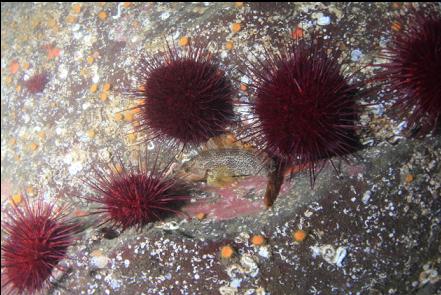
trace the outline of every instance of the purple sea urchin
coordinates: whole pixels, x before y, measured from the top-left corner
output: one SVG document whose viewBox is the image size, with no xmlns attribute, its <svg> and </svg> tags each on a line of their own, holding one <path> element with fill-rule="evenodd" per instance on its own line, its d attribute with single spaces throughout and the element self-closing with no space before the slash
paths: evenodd
<svg viewBox="0 0 441 295">
<path fill-rule="evenodd" d="M 397 101 L 392 107 L 393 111 L 398 113 L 400 119 L 407 119 L 408 128 L 422 127 L 421 133 L 426 133 L 440 125 L 441 120 L 441 16 L 439 12 L 430 9 L 425 12 L 421 11 L 411 14 L 409 24 L 394 34 L 389 46 L 385 51 L 383 56 L 388 62 L 379 65 L 386 69 L 376 77 L 387 84 L 391 91 L 396 91 Z"/>
<path fill-rule="evenodd" d="M 13 207 L 12 214 L 6 214 L 9 221 L 2 222 L 2 229 L 6 232 L 7 236 L 1 247 L 2 253 L 1 261 L 2 273 L 2 290 L 4 286 L 10 293 L 29 294 L 34 294 L 42 290 L 46 286 L 54 268 L 59 268 L 58 264 L 62 259 L 66 257 L 68 247 L 73 244 L 74 236 L 79 230 L 79 224 L 68 218 L 67 215 L 66 207 L 56 209 L 53 205 L 46 204 L 39 200 L 31 207 L 26 197 L 22 209 L 15 205 Z"/>
<path fill-rule="evenodd" d="M 321 41 L 315 38 L 313 42 L 309 43 L 303 39 L 297 41 L 292 47 L 280 50 L 280 53 L 267 53 L 264 59 L 251 64 L 250 71 L 255 78 L 251 86 L 255 91 L 255 98 L 251 105 L 255 121 L 252 125 L 252 131 L 249 135 L 276 161 L 275 171 L 270 175 L 270 181 L 265 198 L 265 205 L 271 206 L 283 182 L 283 171 L 287 165 L 303 165 L 309 167 L 312 184 L 315 180 L 315 169 L 322 166 L 325 161 L 335 156 L 342 157 L 355 151 L 359 145 L 355 131 L 357 123 L 359 108 L 357 100 L 362 93 L 359 89 L 361 84 L 357 82 L 350 83 L 351 76 L 344 75 L 340 64 L 338 60 L 341 55 L 340 50 L 328 50 Z"/>
<path fill-rule="evenodd" d="M 43 92 L 44 89 L 46 85 L 49 81 L 48 74 L 45 72 L 41 72 L 43 73 L 36 74 L 32 76 L 29 80 L 25 81 L 24 85 L 31 94 L 35 94 Z"/>
<path fill-rule="evenodd" d="M 233 97 L 234 91 L 231 83 L 206 49 L 189 46 L 181 52 L 175 47 L 169 47 L 166 54 L 147 57 L 142 60 L 139 72 L 141 76 L 142 84 L 141 90 L 135 92 L 135 96 L 142 99 L 142 103 L 137 107 L 139 111 L 137 118 L 139 125 L 138 131 L 147 130 L 150 138 L 156 138 L 173 144 L 186 146 L 191 145 L 196 146 L 207 141 L 211 137 L 224 133 L 225 129 L 233 121 Z"/>
<path fill-rule="evenodd" d="M 104 215 L 104 221 L 100 224 L 110 223 L 115 227 L 121 228 L 123 230 L 133 227 L 141 228 L 150 222 L 154 222 L 162 219 L 170 215 L 178 213 L 178 208 L 189 198 L 187 187 L 176 178 L 166 175 L 169 165 L 159 170 L 158 155 L 152 164 L 147 160 L 140 162 L 138 168 L 133 170 L 126 170 L 122 165 L 114 166 L 111 173 L 97 172 L 97 177 L 95 181 L 88 182 L 98 195 L 86 198 L 95 203 L 99 204 L 99 207 L 93 210 L 91 214 L 100 214 Z"/>
</svg>

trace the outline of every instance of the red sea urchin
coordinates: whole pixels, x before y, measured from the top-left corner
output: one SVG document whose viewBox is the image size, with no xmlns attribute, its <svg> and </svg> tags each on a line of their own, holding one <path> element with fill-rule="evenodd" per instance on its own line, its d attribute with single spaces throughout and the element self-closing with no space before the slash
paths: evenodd
<svg viewBox="0 0 441 295">
<path fill-rule="evenodd" d="M 404 120 L 407 116 L 408 128 L 412 129 L 421 124 L 421 133 L 427 133 L 441 124 L 441 14 L 434 9 L 429 9 L 425 12 L 421 11 L 411 14 L 410 20 L 406 28 L 395 33 L 383 56 L 388 61 L 384 64 L 379 64 L 386 69 L 378 75 L 378 79 L 384 81 L 389 87 L 391 91 L 396 91 L 397 101 L 391 108 Z"/>
<path fill-rule="evenodd" d="M 92 211 L 92 214 L 104 214 L 104 220 L 101 224 L 111 223 L 115 227 L 125 230 L 131 227 L 136 227 L 140 229 L 148 223 L 157 221 L 174 214 L 179 213 L 178 209 L 189 197 L 186 185 L 181 182 L 177 179 L 166 175 L 171 165 L 167 165 L 160 172 L 158 165 L 158 155 L 149 170 L 148 160 L 141 162 L 136 170 L 128 171 L 121 165 L 114 166 L 111 173 L 97 172 L 97 176 L 96 181 L 89 182 L 90 186 L 99 194 L 96 196 L 85 198 L 100 205 L 99 207 Z"/>
<path fill-rule="evenodd" d="M 177 48 L 168 46 L 167 54 L 153 56 L 143 59 L 139 71 L 142 81 L 141 90 L 135 91 L 135 96 L 141 99 L 142 103 L 137 107 L 139 111 L 137 117 L 139 124 L 138 130 L 148 130 L 150 139 L 155 138 L 177 145 L 189 145 L 196 146 L 205 142 L 210 138 L 224 133 L 226 127 L 231 124 L 234 116 L 233 107 L 233 97 L 234 91 L 231 83 L 225 76 L 218 64 L 214 62 L 210 53 L 205 48 L 196 48 L 189 46 L 180 53 Z"/>
<path fill-rule="evenodd" d="M 45 72 L 41 72 L 43 73 L 36 74 L 29 78 L 29 80 L 25 81 L 24 85 L 31 94 L 35 94 L 43 92 L 44 89 L 46 85 L 49 81 L 48 74 Z"/>
<path fill-rule="evenodd" d="M 253 110 L 254 121 L 252 131 L 249 136 L 253 137 L 276 163 L 276 167 L 270 175 L 270 180 L 265 197 L 265 205 L 271 206 L 283 182 L 283 170 L 289 165 L 302 165 L 309 167 L 312 184 L 314 181 L 316 168 L 321 168 L 324 162 L 334 156 L 344 156 L 355 151 L 359 145 L 355 131 L 359 108 L 356 100 L 363 92 L 359 90 L 360 83 L 349 83 L 351 77 L 342 74 L 342 69 L 338 60 L 341 55 L 339 50 L 330 50 L 317 37 L 310 43 L 303 39 L 298 41 L 290 48 L 280 50 L 280 53 L 267 53 L 264 59 L 250 65 L 250 72 L 256 78 L 251 86 L 255 89 L 255 98 L 251 106 Z"/>
<path fill-rule="evenodd" d="M 54 268 L 61 268 L 57 265 L 62 259 L 66 257 L 68 247 L 73 244 L 74 235 L 79 232 L 79 224 L 67 217 L 67 211 L 66 207 L 56 208 L 39 200 L 31 206 L 25 197 L 22 210 L 14 204 L 12 214 L 5 214 L 9 220 L 2 223 L 2 228 L 8 236 L 1 246 L 2 254 L 1 258 L 2 276 L 2 290 L 4 286 L 9 293 L 28 294 L 34 294 L 45 288 Z"/>
</svg>

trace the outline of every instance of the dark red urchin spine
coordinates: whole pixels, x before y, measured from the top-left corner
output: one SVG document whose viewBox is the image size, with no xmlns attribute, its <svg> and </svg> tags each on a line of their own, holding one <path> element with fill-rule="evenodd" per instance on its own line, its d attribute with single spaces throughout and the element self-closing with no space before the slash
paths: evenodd
<svg viewBox="0 0 441 295">
<path fill-rule="evenodd" d="M 332 50 L 329 54 L 326 46 L 320 39 L 314 38 L 311 44 L 304 40 L 297 41 L 291 48 L 280 50 L 280 53 L 267 53 L 264 59 L 250 65 L 250 72 L 256 78 L 251 86 L 255 89 L 255 97 L 252 105 L 254 120 L 250 135 L 276 162 L 276 169 L 270 176 L 270 181 L 265 198 L 265 205 L 271 206 L 283 181 L 283 169 L 290 165 L 304 165 L 310 168 L 311 183 L 315 182 L 315 169 L 322 166 L 326 161 L 335 156 L 344 157 L 353 152 L 360 146 L 355 132 L 360 107 L 357 103 L 358 98 L 364 93 L 358 90 L 362 84 L 355 82 L 350 85 L 349 81 L 352 77 L 343 75 L 341 66 L 338 60 L 341 55 L 340 51 Z"/>
<path fill-rule="evenodd" d="M 416 128 L 420 123 L 422 128 L 420 132 L 424 134 L 440 125 L 441 119 L 441 14 L 433 9 L 429 9 L 425 12 L 421 11 L 413 11 L 408 25 L 393 36 L 390 46 L 386 49 L 383 56 L 388 62 L 378 65 L 386 69 L 377 75 L 377 79 L 386 83 L 391 91 L 396 91 L 397 101 L 392 107 L 392 112 L 397 112 L 401 119 L 407 119 L 409 129 Z"/>
<path fill-rule="evenodd" d="M 7 234 L 7 238 L 2 244 L 1 248 L 2 252 L 1 260 L 2 274 L 2 290 L 4 286 L 8 293 L 29 294 L 34 294 L 44 289 L 47 285 L 50 277 L 54 268 L 62 268 L 57 264 L 66 257 L 68 247 L 73 244 L 75 234 L 79 233 L 79 224 L 75 222 L 67 216 L 67 207 L 62 207 L 57 209 L 52 205 L 47 204 L 39 199 L 32 207 L 28 201 L 25 197 L 22 210 L 17 206 L 13 206 L 12 214 L 6 213 L 7 221 L 2 222 L 2 229 Z"/>
<path fill-rule="evenodd" d="M 234 118 L 233 105 L 233 98 L 234 90 L 231 83 L 206 49 L 202 48 L 188 47 L 181 52 L 175 47 L 168 46 L 168 50 L 166 54 L 147 57 L 142 60 L 139 72 L 142 84 L 139 90 L 135 91 L 135 96 L 143 100 L 138 107 L 139 111 L 136 118 L 139 122 L 138 132 L 147 130 L 150 138 L 156 138 L 175 145 L 194 146 L 204 143 L 210 138 L 224 133 L 227 126 L 231 124 Z"/>
<path fill-rule="evenodd" d="M 159 172 L 157 163 L 158 155 L 152 166 L 149 170 L 148 160 L 140 163 L 137 169 L 130 171 L 126 170 L 122 165 L 113 168 L 111 173 L 107 174 L 103 172 L 96 171 L 97 175 L 96 181 L 88 182 L 99 195 L 86 198 L 86 199 L 95 203 L 99 204 L 99 207 L 93 210 L 91 214 L 100 214 L 104 215 L 104 220 L 100 225 L 110 223 L 115 227 L 125 230 L 131 227 L 141 228 L 149 223 L 161 220 L 171 215 L 179 213 L 179 208 L 190 198 L 187 187 L 184 183 L 177 179 L 166 174 L 169 169 L 170 165 L 168 165 Z"/>
</svg>

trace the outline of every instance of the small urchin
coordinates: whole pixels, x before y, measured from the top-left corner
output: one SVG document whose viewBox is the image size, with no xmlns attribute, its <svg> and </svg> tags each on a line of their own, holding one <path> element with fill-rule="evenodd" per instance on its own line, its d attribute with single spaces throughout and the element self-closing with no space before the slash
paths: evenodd
<svg viewBox="0 0 441 295">
<path fill-rule="evenodd" d="M 73 244 L 75 235 L 79 232 L 80 228 L 79 224 L 68 216 L 67 206 L 56 208 L 52 205 L 46 203 L 39 199 L 31 205 L 26 196 L 22 205 L 12 205 L 12 211 L 6 213 L 6 221 L 2 222 L 2 230 L 4 230 L 7 236 L 1 247 L 2 253 L 1 259 L 2 275 L 2 290 L 4 286 L 8 293 L 27 294 L 35 294 L 41 291 L 47 286 L 52 273 L 55 268 L 62 269 L 58 264 L 63 259 L 67 256 L 67 248 Z"/>
<path fill-rule="evenodd" d="M 333 157 L 345 157 L 358 149 L 360 145 L 356 134 L 358 115 L 361 107 L 357 100 L 366 92 L 361 90 L 362 82 L 357 82 L 353 75 L 345 75 L 340 61 L 341 53 L 338 49 L 327 50 L 332 46 L 326 46 L 325 41 L 314 36 L 309 40 L 303 39 L 297 40 L 289 47 L 280 49 L 279 52 L 267 51 L 264 56 L 249 64 L 250 75 L 254 77 L 251 86 L 254 91 L 254 100 L 250 103 L 251 109 L 252 122 L 243 137 L 249 137 L 276 162 L 275 170 L 270 175 L 270 180 L 265 198 L 265 204 L 270 207 L 273 201 L 267 194 L 277 195 L 283 180 L 283 170 L 290 165 L 300 165 L 309 168 L 312 185 L 315 179 L 315 171 Z"/>
<path fill-rule="evenodd" d="M 127 169 L 120 163 L 110 165 L 110 172 L 100 171 L 95 171 L 96 175 L 95 180 L 88 180 L 87 183 L 95 190 L 96 194 L 86 199 L 98 205 L 96 208 L 92 209 L 91 214 L 98 214 L 103 216 L 103 221 L 98 225 L 109 224 L 114 228 L 125 230 L 133 227 L 139 230 L 146 225 L 153 222 L 162 220 L 166 217 L 180 213 L 179 209 L 190 198 L 188 187 L 184 182 L 177 178 L 170 175 L 171 162 L 164 166 L 158 162 L 159 151 L 154 160 L 149 162 L 148 157 L 142 160 L 139 160 L 138 167 L 131 169 Z"/>
<path fill-rule="evenodd" d="M 207 49 L 200 46 L 188 46 L 182 49 L 167 44 L 167 51 L 162 54 L 143 57 L 138 70 L 139 78 L 141 85 L 138 90 L 133 91 L 135 97 L 139 98 L 141 102 L 136 108 L 138 113 L 135 118 L 138 122 L 137 130 L 141 132 L 147 131 L 147 140 L 157 139 L 175 146 L 197 146 L 208 141 L 212 137 L 221 135 L 234 120 L 233 103 L 234 89 L 230 81 Z"/>
<path fill-rule="evenodd" d="M 49 76 L 47 72 L 40 72 L 42 73 L 35 74 L 26 81 L 25 80 L 24 84 L 29 93 L 34 94 L 42 93 L 46 86 L 49 81 Z"/>
<path fill-rule="evenodd" d="M 386 62 L 379 65 L 385 69 L 377 75 L 377 79 L 384 82 L 397 98 L 391 109 L 403 120 L 407 120 L 409 130 L 421 127 L 419 134 L 425 134 L 439 127 L 441 122 L 441 13 L 432 8 L 425 11 L 414 10 L 409 15 L 408 25 L 398 25 L 389 45 L 382 54 Z"/>
</svg>

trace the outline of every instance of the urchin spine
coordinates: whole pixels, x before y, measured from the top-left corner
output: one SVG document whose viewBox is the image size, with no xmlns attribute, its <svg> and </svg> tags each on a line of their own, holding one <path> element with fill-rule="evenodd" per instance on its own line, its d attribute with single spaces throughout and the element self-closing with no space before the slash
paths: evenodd
<svg viewBox="0 0 441 295">
<path fill-rule="evenodd" d="M 175 47 L 168 46 L 166 54 L 147 57 L 143 59 L 139 68 L 139 75 L 142 85 L 142 90 L 133 91 L 134 96 L 141 99 L 142 103 L 137 107 L 139 111 L 136 119 L 139 123 L 138 131 L 148 133 L 148 140 L 157 139 L 175 146 L 197 146 L 205 142 L 210 138 L 224 133 L 227 127 L 232 123 L 234 118 L 232 97 L 234 93 L 233 86 L 207 49 L 200 47 L 194 47 L 190 46 L 182 52 Z"/>
<path fill-rule="evenodd" d="M 309 43 L 301 38 L 291 47 L 281 49 L 279 54 L 267 52 L 265 59 L 251 65 L 250 72 L 256 78 L 251 88 L 255 89 L 255 98 L 251 105 L 253 111 L 254 119 L 250 136 L 275 162 L 275 171 L 270 172 L 268 188 L 265 197 L 265 205 L 270 206 L 277 195 L 283 181 L 284 169 L 292 165 L 298 165 L 310 170 L 311 184 L 315 183 L 315 169 L 321 169 L 326 161 L 335 156 L 345 158 L 360 146 L 355 131 L 357 127 L 358 114 L 360 107 L 357 102 L 359 97 L 365 95 L 367 91 L 361 91 L 362 84 L 357 82 L 350 84 L 348 77 L 342 74 L 341 66 L 338 60 L 341 54 L 337 49 L 328 54 L 323 42 Z"/>
<path fill-rule="evenodd" d="M 59 268 L 58 264 L 62 259 L 66 257 L 68 247 L 72 245 L 74 240 L 74 236 L 80 231 L 80 227 L 79 223 L 67 217 L 68 212 L 66 207 L 56 208 L 52 205 L 46 204 L 40 199 L 31 205 L 26 196 L 21 209 L 17 205 L 13 205 L 12 212 L 6 214 L 6 221 L 2 222 L 2 227 L 7 235 L 7 239 L 1 244 L 2 256 L 1 261 L 4 279 L 2 277 L 2 287 L 4 287 L 11 293 L 27 293 L 34 294 L 44 289 L 48 282 L 53 270 Z"/>
<path fill-rule="evenodd" d="M 101 215 L 105 218 L 99 225 L 110 223 L 114 227 L 124 230 L 133 227 L 140 229 L 149 223 L 161 220 L 169 215 L 180 214 L 179 209 L 189 197 L 187 186 L 181 181 L 175 177 L 166 175 L 171 163 L 160 169 L 158 161 L 159 151 L 153 163 L 149 163 L 147 159 L 138 163 L 137 169 L 126 169 L 121 165 L 119 170 L 113 167 L 110 174 L 102 171 L 95 171 L 97 179 L 86 182 L 98 193 L 94 196 L 88 197 L 86 199 L 99 206 L 92 210 L 90 214 L 97 214 Z"/>
<path fill-rule="evenodd" d="M 416 133 L 422 135 L 434 130 L 441 125 L 441 75 L 441 25 L 441 14 L 431 9 L 424 11 L 418 11 L 414 9 L 410 15 L 410 20 L 404 28 L 395 33 L 388 48 L 383 52 L 382 57 L 386 59 L 386 63 L 377 65 L 385 69 L 376 75 L 376 79 L 387 85 L 391 90 L 396 92 L 397 101 L 392 105 L 391 112 L 396 112 L 401 119 L 407 121 L 409 130 L 420 128 Z"/>
</svg>

